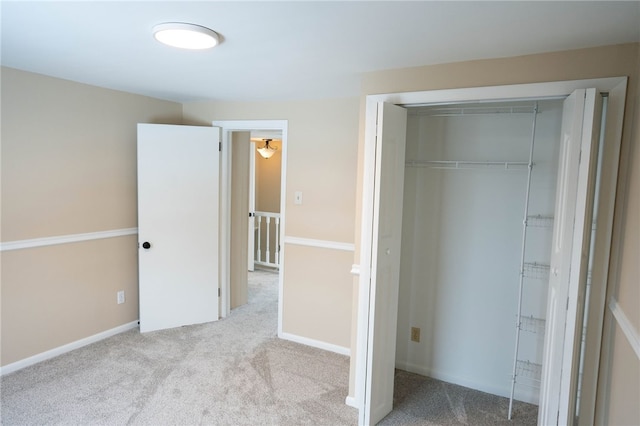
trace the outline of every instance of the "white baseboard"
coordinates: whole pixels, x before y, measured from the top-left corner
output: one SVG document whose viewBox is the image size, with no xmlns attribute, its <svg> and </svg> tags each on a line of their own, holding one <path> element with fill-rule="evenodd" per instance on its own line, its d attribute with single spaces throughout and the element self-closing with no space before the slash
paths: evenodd
<svg viewBox="0 0 640 426">
<path fill-rule="evenodd" d="M 356 402 L 356 401 L 355 397 L 347 396 L 345 400 L 345 404 L 348 406 L 358 409 L 359 408 Z"/>
<path fill-rule="evenodd" d="M 138 327 L 138 320 L 134 321 L 70 343 L 30 357 L 7 365 L 0 368 L 0 376 L 5 375 L 55 357 L 71 351 L 88 345 L 118 334 Z"/>
<path fill-rule="evenodd" d="M 508 398 L 510 397 L 510 381 L 506 381 L 504 386 L 489 385 L 472 381 L 458 376 L 434 370 L 418 365 L 406 362 L 396 360 L 396 368 L 429 377 L 439 380 L 484 392 Z M 516 386 L 516 391 L 514 397 L 516 400 L 538 405 L 539 403 L 539 392 L 535 389 L 523 386 Z"/>
<path fill-rule="evenodd" d="M 282 339 L 287 340 L 309 346 L 343 355 L 350 356 L 350 349 L 348 348 L 320 341 L 304 337 L 295 335 L 288 333 L 282 332 L 277 336 Z"/>
</svg>

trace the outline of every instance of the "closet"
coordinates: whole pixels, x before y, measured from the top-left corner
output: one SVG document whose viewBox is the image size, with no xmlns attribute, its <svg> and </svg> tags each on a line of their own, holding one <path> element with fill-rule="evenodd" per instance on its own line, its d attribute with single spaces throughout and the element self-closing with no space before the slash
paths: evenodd
<svg viewBox="0 0 640 426">
<path fill-rule="evenodd" d="M 562 99 L 533 101 L 473 103 L 408 108 L 405 165 L 396 356 L 397 368 L 509 398 L 515 373 L 514 399 L 538 404 L 546 313 L 550 254 L 562 118 Z"/>
</svg>

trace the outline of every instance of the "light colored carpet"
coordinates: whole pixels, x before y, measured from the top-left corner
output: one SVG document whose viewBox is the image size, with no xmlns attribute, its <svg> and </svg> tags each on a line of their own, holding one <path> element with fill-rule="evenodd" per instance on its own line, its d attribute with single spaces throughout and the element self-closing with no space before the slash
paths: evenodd
<svg viewBox="0 0 640 426">
<path fill-rule="evenodd" d="M 357 425 L 357 411 L 344 403 L 348 390 L 349 360 L 344 356 L 277 339 L 277 273 L 259 271 L 249 274 L 249 303 L 234 310 L 229 317 L 218 322 L 144 334 L 132 330 L 1 378 L 0 424 L 5 425 L 334 425 Z M 471 425 L 508 424 L 504 399 L 398 370 L 396 375 L 394 410 L 380 425 Z M 517 405 L 513 425 L 534 424 L 536 406 Z"/>
<path fill-rule="evenodd" d="M 427 377 L 396 369 L 395 377 L 394 398 L 394 410 L 380 422 L 378 426 L 415 425 L 454 426 L 462 425 L 479 426 L 494 426 L 501 425 L 522 426 L 537 425 L 538 406 L 514 401 L 512 420 L 507 419 L 509 399 L 467 388 Z"/>
</svg>

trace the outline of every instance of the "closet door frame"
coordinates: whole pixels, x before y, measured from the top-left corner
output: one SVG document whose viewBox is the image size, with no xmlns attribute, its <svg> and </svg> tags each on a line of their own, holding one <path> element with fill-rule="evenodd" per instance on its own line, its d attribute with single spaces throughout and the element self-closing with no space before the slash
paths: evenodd
<svg viewBox="0 0 640 426">
<path fill-rule="evenodd" d="M 601 196 L 598 207 L 598 230 L 595 250 L 599 260 L 594 266 L 586 344 L 585 371 L 581 406 L 594 407 L 589 413 L 581 412 L 581 421 L 585 418 L 595 419 L 595 407 L 598 377 L 607 377 L 606 372 L 599 372 L 600 365 L 608 365 L 600 362 L 603 328 L 605 320 L 605 304 L 609 282 L 616 283 L 615 268 L 608 268 L 612 248 L 612 236 L 620 234 L 620 229 L 613 229 L 619 158 L 626 93 L 627 77 L 606 78 L 512 85 L 381 94 L 366 96 L 361 229 L 360 250 L 359 277 L 355 385 L 355 401 L 361 412 L 365 409 L 365 391 L 369 378 L 367 374 L 367 361 L 370 357 L 369 326 L 369 313 L 375 301 L 370 298 L 371 293 L 372 263 L 372 250 L 377 244 L 374 240 L 373 219 L 374 211 L 376 167 L 376 128 L 377 106 L 380 101 L 408 107 L 415 105 L 494 101 L 511 101 L 527 99 L 561 98 L 570 95 L 575 89 L 595 87 L 599 93 L 608 93 L 609 102 L 604 139 L 603 166 L 601 185 Z M 545 348 L 545 350 L 562 350 L 562 348 Z M 603 356 L 606 360 L 607 354 L 605 349 Z M 360 424 L 365 416 L 360 415 Z"/>
</svg>

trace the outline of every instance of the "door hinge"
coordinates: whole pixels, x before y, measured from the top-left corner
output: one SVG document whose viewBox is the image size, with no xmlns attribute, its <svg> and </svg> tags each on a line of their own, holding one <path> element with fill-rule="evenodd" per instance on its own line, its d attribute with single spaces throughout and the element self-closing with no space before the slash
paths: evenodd
<svg viewBox="0 0 640 426">
<path fill-rule="evenodd" d="M 221 288 L 218 288 L 218 297 L 221 297 Z"/>
<path fill-rule="evenodd" d="M 219 152 L 223 151 L 222 150 L 222 144 L 223 143 L 219 142 Z"/>
<path fill-rule="evenodd" d="M 566 305 L 566 309 L 568 312 L 569 300 L 571 298 L 567 297 Z"/>
</svg>

